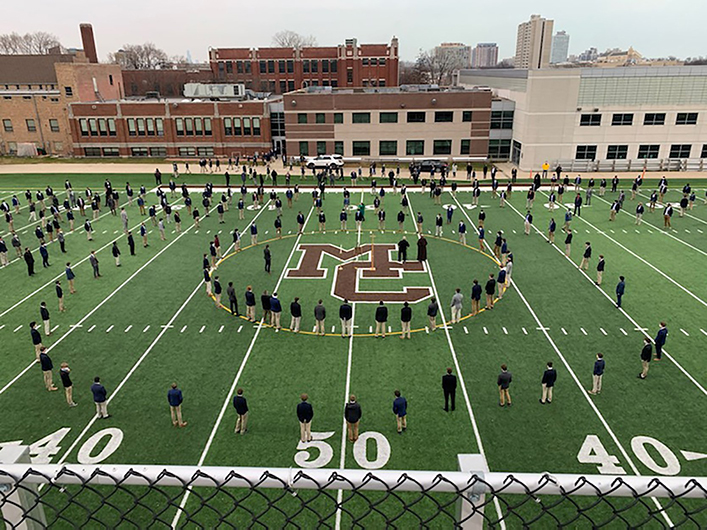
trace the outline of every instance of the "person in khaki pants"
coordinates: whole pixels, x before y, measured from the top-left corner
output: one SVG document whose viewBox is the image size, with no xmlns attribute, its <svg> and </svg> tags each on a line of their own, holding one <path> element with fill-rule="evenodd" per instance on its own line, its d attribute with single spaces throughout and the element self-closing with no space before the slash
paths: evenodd
<svg viewBox="0 0 707 530">
<path fill-rule="evenodd" d="M 323 301 L 320 299 L 314 309 L 314 313 L 316 326 L 315 332 L 317 335 L 324 336 L 325 334 L 325 327 L 326 311 L 323 305 Z"/>
<path fill-rule="evenodd" d="M 237 414 L 237 418 L 234 433 L 244 435 L 247 430 L 248 408 L 247 401 L 243 394 L 244 392 L 242 388 L 238 388 L 236 394 L 233 399 L 233 405 Z"/>
<path fill-rule="evenodd" d="M 401 396 L 400 390 L 395 389 L 394 394 L 395 398 L 393 402 L 393 412 L 396 417 L 397 430 L 398 434 L 402 434 L 402 431 L 406 431 L 407 425 L 406 419 L 407 417 L 407 402 L 405 398 Z"/>
<path fill-rule="evenodd" d="M 410 339 L 411 337 L 410 333 L 412 313 L 412 309 L 407 301 L 405 301 L 401 310 L 401 329 L 402 327 L 401 339 L 405 339 L 407 334 L 407 338 Z"/>
<path fill-rule="evenodd" d="M 386 328 L 388 313 L 387 307 L 384 305 L 383 301 L 379 301 L 379 305 L 376 309 L 375 314 L 376 327 L 375 332 L 375 336 L 376 338 L 382 335 L 382 339 L 386 337 Z"/>
<path fill-rule="evenodd" d="M 604 257 L 603 255 L 599 255 L 599 261 L 597 265 L 597 275 L 595 284 L 597 285 L 601 285 L 604 271 L 605 267 L 605 262 Z"/>
<path fill-rule="evenodd" d="M 99 419 L 105 419 L 110 417 L 107 411 L 107 391 L 100 381 L 100 377 L 96 376 L 94 379 L 94 383 L 91 387 L 92 392 L 97 414 Z"/>
<path fill-rule="evenodd" d="M 542 404 L 550 403 L 552 402 L 554 385 L 556 381 L 557 375 L 556 371 L 553 367 L 553 362 L 548 362 L 546 366 L 546 370 L 544 371 L 541 383 L 542 385 L 542 398 L 538 401 Z"/>
<path fill-rule="evenodd" d="M 642 365 L 642 370 L 638 377 L 640 379 L 645 379 L 647 376 L 652 358 L 652 348 L 651 339 L 646 337 L 644 340 L 644 345 L 641 352 L 640 356 Z"/>
<path fill-rule="evenodd" d="M 348 402 L 345 407 L 344 416 L 347 424 L 348 440 L 355 443 L 359 437 L 359 426 L 362 413 L 361 406 L 356 400 L 356 396 L 351 394 Z"/>
<path fill-rule="evenodd" d="M 512 374 L 508 370 L 506 364 L 501 364 L 501 372 L 497 379 L 497 383 L 499 390 L 499 394 L 500 398 L 499 405 L 503 408 L 506 404 L 510 407 L 512 405 L 510 396 L 509 391 L 509 387 L 512 381 Z"/>
<path fill-rule="evenodd" d="M 186 426 L 187 422 L 183 421 L 182 416 L 181 407 L 183 400 L 183 396 L 181 391 L 178 387 L 176 382 L 172 384 L 167 396 L 170 409 L 172 424 L 181 428 Z"/>
<path fill-rule="evenodd" d="M 429 331 L 436 331 L 436 321 L 437 315 L 439 311 L 439 307 L 436 298 L 432 298 L 427 310 L 427 314 L 429 322 Z"/>
<path fill-rule="evenodd" d="M 597 353 L 596 358 L 594 365 L 593 372 L 593 386 L 589 393 L 593 395 L 601 393 L 602 384 L 602 380 L 605 367 L 605 363 L 602 353 Z"/>
<path fill-rule="evenodd" d="M 64 387 L 65 391 L 66 400 L 69 407 L 74 407 L 78 405 L 73 401 L 73 384 L 70 377 L 70 369 L 68 363 L 62 361 L 60 369 L 60 375 L 63 387 Z"/>
<path fill-rule="evenodd" d="M 55 391 L 59 389 L 53 384 L 52 372 L 53 368 L 53 364 L 50 357 L 46 352 L 46 349 L 43 345 L 40 350 L 39 359 L 40 364 L 43 374 L 44 382 L 45 386 L 48 391 Z"/>
<path fill-rule="evenodd" d="M 311 428 L 311 424 L 314 414 L 312 405 L 308 401 L 308 394 L 304 393 L 300 395 L 301 401 L 297 406 L 297 416 L 300 423 L 300 442 L 305 443 L 312 441 Z"/>
</svg>

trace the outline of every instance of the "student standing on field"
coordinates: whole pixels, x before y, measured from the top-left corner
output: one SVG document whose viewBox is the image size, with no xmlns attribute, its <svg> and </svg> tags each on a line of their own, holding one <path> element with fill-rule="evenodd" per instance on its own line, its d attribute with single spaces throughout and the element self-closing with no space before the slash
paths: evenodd
<svg viewBox="0 0 707 530">
<path fill-rule="evenodd" d="M 35 321 L 31 321 L 29 325 L 32 342 L 34 347 L 37 360 L 39 360 L 40 351 L 43 347 L 41 335 L 38 329 L 37 330 L 37 325 Z"/>
<path fill-rule="evenodd" d="M 553 389 L 557 378 L 557 374 L 552 362 L 548 362 L 546 366 L 546 370 L 544 371 L 541 383 L 542 387 L 542 396 L 539 401 L 542 404 L 551 403 L 553 396 Z"/>
<path fill-rule="evenodd" d="M 600 287 L 602 280 L 603 275 L 605 268 L 605 260 L 603 255 L 599 255 L 599 261 L 597 265 L 597 276 L 595 284 Z"/>
<path fill-rule="evenodd" d="M 569 258 L 571 251 L 571 246 L 573 237 L 573 233 L 571 229 L 567 227 L 566 231 L 565 246 L 565 256 Z"/>
<path fill-rule="evenodd" d="M 40 350 L 39 359 L 41 369 L 43 373 L 44 384 L 47 391 L 55 391 L 59 389 L 53 384 L 52 369 L 53 371 L 53 364 L 47 352 L 46 348 L 42 346 Z"/>
<path fill-rule="evenodd" d="M 448 413 L 450 403 L 451 401 L 451 411 L 455 411 L 455 396 L 457 385 L 457 377 L 452 372 L 452 368 L 448 367 L 445 375 L 442 376 L 442 385 L 445 403 L 444 411 Z"/>
<path fill-rule="evenodd" d="M 644 344 L 640 355 L 642 366 L 642 370 L 638 377 L 640 379 L 646 379 L 649 369 L 650 363 L 652 359 L 652 347 L 650 338 L 644 337 Z"/>
<path fill-rule="evenodd" d="M 486 298 L 486 310 L 492 310 L 494 306 L 494 297 L 496 290 L 496 281 L 493 274 L 490 274 L 487 282 L 485 286 Z"/>
<path fill-rule="evenodd" d="M 44 332 L 46 336 L 51 336 L 51 330 L 50 315 L 47 307 L 46 302 L 42 301 L 40 304 L 40 315 L 43 322 Z"/>
<path fill-rule="evenodd" d="M 96 408 L 96 412 L 99 419 L 106 419 L 112 416 L 107 412 L 107 391 L 100 381 L 100 377 L 96 376 L 94 379 L 94 383 L 91 387 L 91 390 Z"/>
<path fill-rule="evenodd" d="M 401 391 L 396 389 L 394 392 L 395 397 L 393 403 L 393 412 L 396 417 L 396 421 L 397 429 L 398 434 L 402 434 L 402 431 L 405 431 L 407 427 L 407 400 L 401 396 Z"/>
<path fill-rule="evenodd" d="M 452 317 L 451 319 L 451 323 L 454 324 L 459 322 L 461 318 L 463 305 L 463 295 L 460 288 L 457 288 L 452 298 L 451 303 L 451 313 Z"/>
<path fill-rule="evenodd" d="M 299 302 L 299 297 L 295 297 L 293 301 L 290 306 L 291 320 L 290 326 L 290 330 L 295 333 L 298 333 L 300 329 L 301 318 L 302 314 L 301 306 Z"/>
<path fill-rule="evenodd" d="M 229 301 L 229 307 L 231 312 L 233 316 L 239 316 L 237 296 L 236 295 L 235 289 L 233 286 L 233 282 L 229 282 L 227 289 L 227 294 Z"/>
<path fill-rule="evenodd" d="M 252 290 L 252 286 L 247 286 L 245 294 L 246 314 L 247 319 L 252 322 L 255 320 L 255 312 L 256 300 L 255 295 Z"/>
<path fill-rule="evenodd" d="M 480 301 L 482 292 L 482 288 L 477 279 L 474 279 L 472 288 L 471 293 L 471 302 L 472 308 L 471 315 L 474 316 L 479 313 L 480 309 Z"/>
<path fill-rule="evenodd" d="M 339 314 L 341 323 L 341 334 L 342 338 L 350 336 L 352 331 L 352 323 L 353 309 L 346 298 L 341 305 L 339 310 Z"/>
<path fill-rule="evenodd" d="M 589 393 L 593 395 L 601 393 L 602 385 L 602 380 L 605 368 L 605 363 L 602 353 L 597 353 L 596 358 L 594 365 L 593 372 L 593 386 Z"/>
<path fill-rule="evenodd" d="M 183 427 L 187 426 L 187 422 L 183 421 L 181 407 L 183 400 L 183 396 L 181 391 L 178 387 L 176 382 L 172 384 L 167 396 L 170 409 L 170 413 L 173 426 Z"/>
<path fill-rule="evenodd" d="M 308 395 L 304 392 L 300 397 L 301 400 L 296 409 L 297 416 L 300 423 L 300 442 L 305 443 L 312 441 L 311 429 L 311 425 L 314 413 L 312 405 L 308 401 Z"/>
<path fill-rule="evenodd" d="M 362 411 L 360 404 L 356 400 L 356 396 L 351 394 L 348 402 L 345 407 L 344 416 L 347 424 L 348 440 L 355 443 L 359 437 L 359 428 Z"/>
<path fill-rule="evenodd" d="M 59 305 L 59 309 L 60 313 L 65 311 L 63 290 L 61 286 L 61 283 L 58 279 L 55 283 L 55 289 L 58 300 Z"/>
<path fill-rule="evenodd" d="M 664 322 L 660 322 L 660 326 L 654 341 L 656 347 L 656 351 L 655 360 L 660 361 L 662 358 L 662 349 L 666 342 L 668 333 L 667 324 Z"/>
<path fill-rule="evenodd" d="M 388 309 L 381 300 L 375 312 L 375 319 L 376 325 L 375 338 L 379 337 L 382 329 L 382 338 L 386 338 L 386 328 L 388 313 Z"/>
<path fill-rule="evenodd" d="M 401 339 L 405 339 L 407 334 L 407 338 L 410 339 L 411 337 L 410 332 L 412 313 L 412 309 L 407 301 L 405 301 L 401 310 Z"/>
<path fill-rule="evenodd" d="M 429 322 L 429 330 L 433 332 L 436 330 L 436 320 L 439 309 L 438 302 L 437 304 L 436 298 L 433 297 L 427 309 L 427 314 Z"/>
<path fill-rule="evenodd" d="M 213 281 L 213 289 L 215 304 L 217 308 L 220 308 L 221 303 L 222 287 L 219 280 L 219 276 L 214 276 Z"/>
<path fill-rule="evenodd" d="M 616 287 L 616 298 L 617 296 L 616 307 L 621 309 L 622 299 L 625 292 L 625 279 L 624 275 L 619 277 L 619 282 Z"/>
<path fill-rule="evenodd" d="M 280 301 L 277 297 L 277 293 L 275 292 L 271 295 L 270 301 L 271 319 L 270 323 L 272 327 L 279 331 L 281 328 L 281 317 L 282 309 Z"/>
<path fill-rule="evenodd" d="M 499 405 L 503 408 L 507 402 L 509 408 L 512 404 L 509 392 L 509 387 L 512 381 L 512 374 L 508 370 L 506 364 L 501 364 L 501 372 L 497 379 L 497 383 L 499 390 L 499 394 L 500 398 Z"/>
<path fill-rule="evenodd" d="M 60 376 L 62 383 L 63 388 L 64 386 L 66 400 L 69 407 L 74 407 L 78 405 L 73 400 L 73 384 L 70 375 L 71 371 L 67 362 L 62 362 L 60 368 Z"/>
<path fill-rule="evenodd" d="M 244 392 L 242 388 L 238 388 L 236 394 L 233 399 L 233 405 L 237 414 L 237 418 L 234 433 L 244 435 L 247 431 L 247 422 L 249 409 L 247 403 L 247 399 L 243 396 Z"/>
<path fill-rule="evenodd" d="M 591 259 L 592 250 L 590 242 L 585 242 L 585 247 L 582 259 L 580 265 L 580 270 L 588 270 L 590 257 Z"/>
<path fill-rule="evenodd" d="M 316 326 L 315 331 L 316 335 L 325 336 L 325 328 L 326 310 L 321 299 L 320 299 L 314 309 L 315 322 Z"/>
</svg>

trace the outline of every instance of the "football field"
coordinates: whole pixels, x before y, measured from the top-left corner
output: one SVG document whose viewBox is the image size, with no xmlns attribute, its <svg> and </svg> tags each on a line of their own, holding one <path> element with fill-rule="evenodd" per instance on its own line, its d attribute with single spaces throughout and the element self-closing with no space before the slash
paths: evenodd
<svg viewBox="0 0 707 530">
<path fill-rule="evenodd" d="M 707 476 L 707 433 L 704 422 L 707 393 L 707 208 L 703 181 L 690 182 L 699 192 L 694 208 L 679 218 L 677 206 L 670 230 L 663 229 L 662 206 L 635 224 L 635 203 L 647 200 L 656 182 L 648 178 L 636 200 L 627 199 L 615 221 L 609 221 L 609 208 L 617 193 L 595 196 L 570 223 L 574 234 L 570 256 L 565 256 L 563 225 L 565 208 L 549 211 L 545 187 L 536 194 L 531 235 L 524 235 L 527 185 L 518 184 L 503 208 L 487 186 L 475 206 L 470 187 L 446 188 L 437 205 L 426 190 L 409 187 L 404 208 L 401 195 L 388 187 L 381 206 L 386 212 L 385 227 L 379 226 L 370 186 L 352 188 L 346 230 L 338 220 L 344 205 L 341 185 L 324 193 L 325 230 L 312 200 L 312 180 L 302 182 L 299 195 L 289 208 L 282 186 L 282 235 L 278 237 L 273 226 L 279 213 L 267 193 L 261 208 L 246 197 L 245 219 L 238 220 L 238 187 L 222 225 L 214 209 L 206 218 L 200 201 L 205 175 L 183 176 L 203 217 L 196 228 L 179 192 L 167 198 L 182 217 L 181 233 L 168 223 L 164 242 L 155 226 L 124 199 L 125 183 L 148 186 L 147 204 L 158 204 L 150 175 L 8 175 L 0 177 L 0 201 L 18 194 L 22 208 L 14 220 L 17 233 L 35 255 L 37 275 L 28 277 L 24 260 L 9 248 L 10 265 L 0 270 L 0 444 L 29 444 L 33 463 L 138 464 L 455 471 L 460 454 L 483 454 L 490 471 L 663 476 Z M 66 235 L 66 255 L 55 242 L 48 244 L 51 266 L 43 269 L 23 192 L 52 186 L 62 203 L 66 177 L 81 194 L 86 185 L 102 193 L 105 177 L 120 192 L 137 245 L 135 257 L 129 254 L 120 218 L 103 207 L 94 225 L 94 241 L 87 240 L 78 211 L 75 231 Z M 513 255 L 512 284 L 493 308 L 471 317 L 470 292 L 474 278 L 482 285 L 500 269 L 492 247 L 501 230 Z M 203 494 L 175 495 L 159 519 L 173 524 L 196 523 L 210 528 L 220 522 L 217 512 L 203 508 Z M 46 392 L 27 324 L 40 320 L 39 305 L 46 300 L 51 316 L 51 336 L 42 338 L 54 365 L 55 392 Z M 359 514 L 355 498 L 346 514 L 331 508 L 333 502 L 318 498 L 313 505 L 331 513 L 327 525 L 382 527 L 397 506 Z M 552 510 L 532 502 L 505 518 L 509 528 L 524 525 L 518 514 L 540 525 L 570 524 L 577 508 L 562 503 Z M 224 254 L 211 276 L 219 276 L 224 291 L 220 308 L 206 292 L 201 259 L 217 234 Z M 670 330 L 661 361 L 652 361 L 646 380 L 638 378 L 643 337 L 654 338 L 662 320 Z M 256 323 L 230 313 L 225 289 L 233 281 L 241 314 L 245 313 L 244 291 L 251 285 L 257 298 Z M 267 502 L 258 496 L 231 507 L 227 522 L 248 527 Z M 313 442 L 301 443 L 295 409 L 303 392 L 314 406 Z M 283 307 L 281 331 L 261 321 L 260 295 L 277 292 Z M 362 406 L 359 441 L 348 441 L 342 409 L 352 393 Z M 174 381 L 184 393 L 184 428 L 173 427 L 166 395 Z M 110 419 L 97 418 L 90 389 L 96 375 L 108 390 Z M 236 434 L 233 396 L 242 387 L 249 409 L 247 434 Z M 449 366 L 458 379 L 455 410 L 445 413 L 441 379 Z M 558 373 L 552 404 L 541 404 L 541 377 L 549 361 Z M 500 407 L 497 378 L 503 363 L 512 374 L 512 406 Z M 69 362 L 77 407 L 67 406 L 57 369 L 62 362 Z M 637 525 L 662 501 L 631 504 L 620 520 Z M 407 429 L 399 435 L 392 406 L 396 388 L 408 401 Z M 590 395 L 594 357 L 601 351 L 607 364 L 601 394 Z M 347 296 L 353 305 L 353 335 L 342 338 L 338 307 Z M 454 506 L 439 509 L 430 501 L 428 526 L 448 527 Z M 412 307 L 411 339 L 400 340 L 400 308 L 405 299 Z M 375 337 L 375 309 L 382 300 L 389 312 L 385 339 Z M 290 332 L 290 302 L 298 296 L 303 310 L 301 333 Z M 116 511 L 87 496 L 95 517 L 110 526 Z M 452 325 L 450 302 L 457 287 L 464 294 L 463 319 Z M 609 520 L 616 512 L 585 498 L 591 520 Z M 315 335 L 314 307 L 320 299 L 326 309 L 326 336 Z M 429 328 L 426 310 L 433 296 L 440 302 L 436 331 Z M 686 514 L 676 504 L 660 519 L 667 525 L 682 522 Z M 78 292 L 69 295 L 64 263 L 72 262 Z M 60 279 L 65 290 L 66 311 L 60 314 L 53 282 Z M 683 183 L 671 182 L 665 201 L 679 202 Z M 486 507 L 487 517 L 502 518 L 507 508 L 499 501 Z M 615 307 L 618 276 L 627 278 L 622 308 Z M 405 236 L 410 244 L 406 263 L 398 261 L 397 243 Z M 287 516 L 272 512 L 257 521 L 279 527 Z M 79 524 L 86 521 L 86 512 L 75 508 L 61 516 Z M 418 236 L 427 239 L 427 261 L 416 261 Z M 220 493 L 208 501 L 225 512 L 232 499 Z M 96 249 L 102 277 L 94 279 L 88 255 Z M 593 249 L 588 270 L 579 269 L 586 241 Z M 485 211 L 485 241 L 480 244 L 477 235 L 479 211 Z M 547 241 L 547 227 L 553 216 L 558 227 L 554 246 Z M 607 261 L 602 283 L 595 285 L 599 254 Z M 242 233 L 241 251 L 234 252 L 231 233 L 237 227 Z M 272 251 L 272 272 L 264 272 L 264 245 Z M 137 231 L 144 220 L 150 245 L 144 249 Z M 121 267 L 116 267 L 110 249 L 115 240 L 121 251 Z M 435 215 L 444 216 L 443 237 L 435 237 Z M 357 228 L 353 215 L 362 202 L 366 220 Z M 420 525 L 418 520 L 405 515 L 395 523 L 401 527 Z M 211 176 L 218 199 L 224 187 L 221 176 Z M 460 244 L 459 221 L 467 226 L 467 245 Z M 707 514 L 694 515 L 694 527 L 707 526 Z M 151 515 L 138 511 L 132 517 L 138 526 Z M 306 219 L 301 235 L 295 219 L 299 211 Z M 298 509 L 299 502 L 286 500 L 281 510 Z M 251 244 L 250 228 L 257 225 L 258 244 Z M 159 506 L 163 500 L 147 496 L 143 504 Z M 2 236 L 10 248 L 8 226 L 2 222 Z M 319 520 L 304 512 L 302 526 Z M 420 234 L 415 223 L 418 213 L 424 218 Z M 587 519 L 573 522 L 578 526 L 592 526 Z"/>
</svg>

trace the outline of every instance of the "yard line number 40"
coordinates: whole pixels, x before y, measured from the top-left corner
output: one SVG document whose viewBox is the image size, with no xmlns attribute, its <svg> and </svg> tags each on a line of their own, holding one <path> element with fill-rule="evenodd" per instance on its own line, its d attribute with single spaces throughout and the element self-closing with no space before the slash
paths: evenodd
<svg viewBox="0 0 707 530">
<path fill-rule="evenodd" d="M 672 476 L 680 473 L 681 467 L 679 460 L 673 451 L 660 441 L 648 436 L 637 436 L 631 439 L 631 448 L 636 457 L 649 469 L 657 474 Z M 577 459 L 581 463 L 597 465 L 597 469 L 600 474 L 623 475 L 627 473 L 619 463 L 619 458 L 614 455 L 609 454 L 597 435 L 587 435 L 577 455 Z M 649 448 L 660 457 L 658 462 L 648 450 Z"/>
</svg>

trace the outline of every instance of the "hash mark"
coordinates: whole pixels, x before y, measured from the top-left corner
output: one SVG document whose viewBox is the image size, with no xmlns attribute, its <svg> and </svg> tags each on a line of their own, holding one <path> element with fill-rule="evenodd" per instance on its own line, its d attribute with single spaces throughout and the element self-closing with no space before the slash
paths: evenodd
<svg viewBox="0 0 707 530">
<path fill-rule="evenodd" d="M 584 328 L 580 328 L 581 331 L 586 337 L 587 333 Z"/>
<path fill-rule="evenodd" d="M 238 328 L 237 332 L 240 333 L 243 328 L 243 325 L 242 325 Z"/>
<path fill-rule="evenodd" d="M 149 330 L 150 326 L 151 325 L 147 325 L 143 330 L 143 333 L 147 332 Z"/>
<path fill-rule="evenodd" d="M 223 325 L 221 325 L 218 331 L 220 333 L 222 332 L 225 326 Z"/>
<path fill-rule="evenodd" d="M 199 333 L 203 333 L 203 330 L 204 332 L 206 326 L 204 325 L 203 324 L 199 331 Z"/>
<path fill-rule="evenodd" d="M 565 329 L 563 328 L 561 328 L 562 333 L 565 335 L 567 335 L 567 333 Z"/>
<path fill-rule="evenodd" d="M 605 336 L 607 336 L 607 332 L 602 328 L 600 328 L 601 333 Z"/>
<path fill-rule="evenodd" d="M 114 325 L 111 325 L 111 327 L 110 325 L 108 329 L 107 327 L 106 333 L 109 333 L 114 327 Z"/>
<path fill-rule="evenodd" d="M 86 331 L 90 333 L 96 326 L 97 325 L 93 325 Z"/>
<path fill-rule="evenodd" d="M 16 328 L 15 328 L 13 332 L 15 333 L 21 329 L 22 327 L 22 325 L 20 325 Z"/>
<path fill-rule="evenodd" d="M 469 332 L 466 326 L 464 326 L 464 330 L 465 334 L 469 334 Z"/>
<path fill-rule="evenodd" d="M 525 327 L 522 327 L 522 330 L 525 335 L 529 334 L 528 333 Z"/>
<path fill-rule="evenodd" d="M 488 335 L 488 331 L 486 327 L 485 326 L 483 327 L 484 333 Z"/>
<path fill-rule="evenodd" d="M 627 332 L 622 328 L 620 328 L 620 331 L 624 334 L 622 335 L 627 336 Z"/>
<path fill-rule="evenodd" d="M 689 333 L 683 329 L 681 327 L 680 330 L 684 335 L 689 337 Z"/>
<path fill-rule="evenodd" d="M 126 333 L 134 326 L 130 325 L 124 330 L 124 333 Z"/>
<path fill-rule="evenodd" d="M 507 331 L 506 327 L 501 328 L 503 329 L 504 334 L 508 335 L 508 331 Z"/>
<path fill-rule="evenodd" d="M 185 325 L 181 328 L 180 333 L 182 333 L 187 329 L 187 325 Z"/>
</svg>

